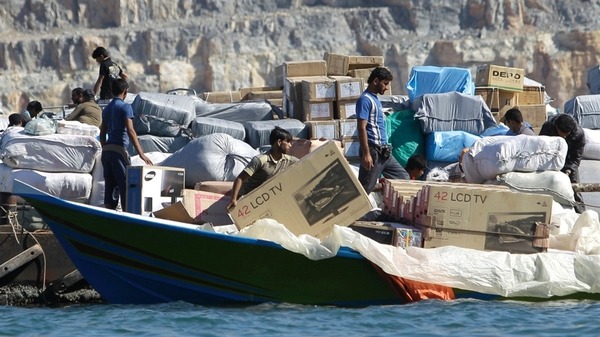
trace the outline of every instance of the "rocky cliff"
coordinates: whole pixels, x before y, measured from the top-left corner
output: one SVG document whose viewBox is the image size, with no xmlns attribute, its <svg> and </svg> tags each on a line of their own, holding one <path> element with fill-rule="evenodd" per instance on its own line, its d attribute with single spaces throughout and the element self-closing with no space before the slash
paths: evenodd
<svg viewBox="0 0 600 337">
<path fill-rule="evenodd" d="M 471 69 L 473 76 L 476 66 L 487 63 L 524 68 L 528 77 L 544 84 L 549 95 L 555 99 L 554 106 L 561 108 L 565 101 L 577 95 L 587 94 L 586 71 L 599 63 L 600 33 L 599 28 L 600 0 L 375 0 L 280 0 L 262 1 L 240 0 L 5 0 L 0 9 L 0 99 L 5 114 L 22 110 L 29 100 L 38 99 L 47 107 L 69 103 L 71 89 L 78 86 L 91 87 L 97 77 L 98 67 L 90 54 L 96 46 L 104 46 L 111 52 L 112 58 L 126 69 L 132 81 L 132 91 L 164 91 L 181 87 L 203 91 L 234 90 L 240 87 L 274 85 L 275 67 L 286 61 L 322 59 L 325 51 L 356 55 L 382 55 L 395 76 L 392 86 L 395 94 L 406 94 L 405 85 L 412 67 L 419 65 L 453 66 Z"/>
</svg>

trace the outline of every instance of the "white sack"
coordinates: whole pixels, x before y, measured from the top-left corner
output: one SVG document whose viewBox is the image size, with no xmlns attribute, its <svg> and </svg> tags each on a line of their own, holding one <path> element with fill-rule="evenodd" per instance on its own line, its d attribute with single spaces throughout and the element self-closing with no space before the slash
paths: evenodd
<svg viewBox="0 0 600 337">
<path fill-rule="evenodd" d="M 4 164 L 12 168 L 25 169 L 32 169 L 49 172 L 66 172 L 89 173 L 93 168 L 97 154 L 101 152 L 100 142 L 91 136 L 69 135 L 54 134 L 42 136 L 34 136 L 26 135 L 22 130 L 16 129 L 11 129 L 1 137 L 0 146 L 0 156 Z"/>
<path fill-rule="evenodd" d="M 529 172 L 552 170 L 559 171 L 564 165 L 568 147 L 566 141 L 561 137 L 516 135 L 518 136 L 502 136 L 484 137 L 477 141 L 463 157 L 462 165 L 466 180 L 470 183 L 482 183 L 487 180 L 495 180 L 497 175 L 514 171 Z"/>
<path fill-rule="evenodd" d="M 3 164 L 0 164 L 0 192 L 12 193 L 13 183 L 17 179 L 47 193 L 58 197 L 62 199 L 87 203 L 90 197 L 92 188 L 92 175 L 87 173 L 58 173 L 44 172 L 27 169 L 13 169 Z"/>
<path fill-rule="evenodd" d="M 193 188 L 196 183 L 203 181 L 233 181 L 246 166 L 254 156 L 258 155 L 259 152 L 246 143 L 242 141 L 235 139 L 228 134 L 218 133 L 194 139 L 190 143 L 163 161 L 161 165 L 166 166 L 184 168 L 185 172 L 186 187 Z"/>
<path fill-rule="evenodd" d="M 600 160 L 600 130 L 595 130 L 584 128 L 583 129 L 585 135 L 586 143 L 583 152 L 583 159 Z"/>
<path fill-rule="evenodd" d="M 510 172 L 496 176 L 498 181 L 515 191 L 529 193 L 544 194 L 552 196 L 554 200 L 560 204 L 571 206 L 575 205 L 574 194 L 571 182 L 568 176 L 562 172 L 558 171 L 542 171 L 538 172 Z"/>
</svg>

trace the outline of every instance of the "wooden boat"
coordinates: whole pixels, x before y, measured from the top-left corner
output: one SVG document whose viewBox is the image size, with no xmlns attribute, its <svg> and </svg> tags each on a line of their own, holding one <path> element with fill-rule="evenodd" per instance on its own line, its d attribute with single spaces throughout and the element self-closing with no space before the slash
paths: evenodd
<svg viewBox="0 0 600 337">
<path fill-rule="evenodd" d="M 44 193 L 20 182 L 15 182 L 14 192 L 29 201 L 44 218 L 75 265 L 87 281 L 108 303 L 141 304 L 182 301 L 206 305 L 255 304 L 267 302 L 283 302 L 316 305 L 359 306 L 405 303 L 427 298 L 450 299 L 456 298 L 503 299 L 500 296 L 412 281 L 388 275 L 356 251 L 343 246 L 334 257 L 320 260 L 312 260 L 300 254 L 288 250 L 274 242 L 201 230 L 197 226 L 149 217 L 113 211 L 63 200 Z M 570 298 L 583 299 L 600 299 L 600 294 L 578 292 L 573 294 L 543 298 L 510 297 L 514 299 L 534 301 Z"/>
</svg>

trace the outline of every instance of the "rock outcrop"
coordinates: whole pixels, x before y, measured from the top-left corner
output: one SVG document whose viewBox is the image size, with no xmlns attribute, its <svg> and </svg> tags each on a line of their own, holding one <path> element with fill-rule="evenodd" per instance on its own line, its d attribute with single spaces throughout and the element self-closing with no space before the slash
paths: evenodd
<svg viewBox="0 0 600 337">
<path fill-rule="evenodd" d="M 8 0 L 0 12 L 0 100 L 5 114 L 22 110 L 29 100 L 38 99 L 46 106 L 58 106 L 69 102 L 71 89 L 78 86 L 91 87 L 97 78 L 98 67 L 90 54 L 96 46 L 104 46 L 111 52 L 113 59 L 125 68 L 131 79 L 132 91 L 164 91 L 182 87 L 203 91 L 233 90 L 246 86 L 270 86 L 275 84 L 275 67 L 286 61 L 322 59 L 324 51 L 362 55 L 382 55 L 395 76 L 392 86 L 395 94 L 405 94 L 405 85 L 412 67 L 419 65 L 453 66 L 471 69 L 473 74 L 477 66 L 487 63 L 524 68 L 528 77 L 544 84 L 549 95 L 555 99 L 554 106 L 562 108 L 564 102 L 576 95 L 587 94 L 586 71 L 599 63 L 600 34 L 598 18 L 600 8 L 598 0 L 441 0 L 437 1 L 423 0 L 281 0 L 265 1 L 237 0 L 102 0 L 38 0 L 24 1 Z"/>
</svg>

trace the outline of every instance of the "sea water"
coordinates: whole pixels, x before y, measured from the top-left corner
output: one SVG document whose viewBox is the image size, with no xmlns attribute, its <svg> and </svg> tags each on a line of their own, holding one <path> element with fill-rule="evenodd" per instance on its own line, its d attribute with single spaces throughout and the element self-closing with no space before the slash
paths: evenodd
<svg viewBox="0 0 600 337">
<path fill-rule="evenodd" d="M 22 307 L 0 306 L 0 336 L 223 336 L 341 336 L 345 337 L 360 336 L 588 336 L 600 336 L 598 317 L 600 313 L 600 302 L 575 300 L 535 303 L 508 301 L 493 301 L 465 300 L 447 301 L 431 300 L 406 305 L 374 306 L 363 308 L 346 308 L 284 304 L 267 304 L 239 307 L 209 307 L 179 302 L 175 303 L 151 305 L 116 305 L 100 304 L 74 305 L 54 308 L 44 307 Z"/>
</svg>

